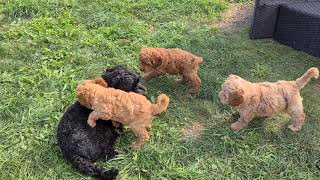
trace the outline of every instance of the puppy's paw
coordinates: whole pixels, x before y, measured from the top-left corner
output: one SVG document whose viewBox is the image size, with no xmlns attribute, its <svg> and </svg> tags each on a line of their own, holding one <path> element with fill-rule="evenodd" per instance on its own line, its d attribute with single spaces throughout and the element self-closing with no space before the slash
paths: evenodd
<svg viewBox="0 0 320 180">
<path fill-rule="evenodd" d="M 87 123 L 91 128 L 94 128 L 96 126 L 96 122 L 91 120 L 88 120 Z"/>
<path fill-rule="evenodd" d="M 141 145 L 137 144 L 138 143 L 133 143 L 131 146 L 131 147 L 133 150 L 137 150 L 141 149 Z"/>
<path fill-rule="evenodd" d="M 238 122 L 235 122 L 231 124 L 231 129 L 236 130 L 234 131 L 238 131 L 244 128 L 245 127 L 242 123 Z"/>
<path fill-rule="evenodd" d="M 302 127 L 300 126 L 289 125 L 288 127 L 291 131 L 296 132 L 300 131 Z"/>
<path fill-rule="evenodd" d="M 189 90 L 189 93 L 194 96 L 199 94 L 199 90 L 197 89 L 192 88 L 192 89 Z"/>
<path fill-rule="evenodd" d="M 186 79 L 181 78 L 177 78 L 173 80 L 177 83 L 187 83 L 189 81 L 184 80 Z"/>
<path fill-rule="evenodd" d="M 119 122 L 113 121 L 112 120 L 112 124 L 115 128 L 119 128 L 121 125 Z"/>
</svg>

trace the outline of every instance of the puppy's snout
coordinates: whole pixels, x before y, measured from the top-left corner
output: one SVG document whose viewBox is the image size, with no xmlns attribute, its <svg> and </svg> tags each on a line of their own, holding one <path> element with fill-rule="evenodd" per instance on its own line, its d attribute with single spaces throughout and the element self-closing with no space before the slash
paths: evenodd
<svg viewBox="0 0 320 180">
<path fill-rule="evenodd" d="M 138 83 L 137 87 L 145 91 L 147 90 L 145 86 L 144 86 L 140 83 Z M 144 83 L 144 80 L 143 81 Z"/>
<path fill-rule="evenodd" d="M 221 103 L 225 104 L 226 102 L 225 96 L 223 91 L 220 91 L 218 94 L 218 98 Z"/>
<path fill-rule="evenodd" d="M 144 78 L 140 78 L 140 83 L 138 85 L 140 84 L 141 86 L 143 86 L 142 84 L 145 84 L 146 83 L 146 80 Z M 143 83 L 141 84 L 141 83 Z"/>
<path fill-rule="evenodd" d="M 143 71 L 144 71 L 144 68 L 142 64 L 140 64 L 139 67 L 140 70 Z"/>
<path fill-rule="evenodd" d="M 145 86 L 144 86 L 140 83 L 138 83 L 137 88 L 136 86 L 135 92 L 141 94 L 141 95 L 145 95 L 147 90 Z"/>
</svg>

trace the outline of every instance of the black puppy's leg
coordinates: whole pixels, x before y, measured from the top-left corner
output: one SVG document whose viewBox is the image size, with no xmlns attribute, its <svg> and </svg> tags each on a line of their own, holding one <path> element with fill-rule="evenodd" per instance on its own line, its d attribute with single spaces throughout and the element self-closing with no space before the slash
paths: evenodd
<svg viewBox="0 0 320 180">
<path fill-rule="evenodd" d="M 107 170 L 101 167 L 97 166 L 92 162 L 89 160 L 77 155 L 74 155 L 71 160 L 72 163 L 75 168 L 85 175 L 95 177 L 99 179 L 106 179 L 111 180 L 115 179 L 118 173 L 118 170 L 113 168 L 111 170 Z"/>
<path fill-rule="evenodd" d="M 106 159 L 109 160 L 115 158 L 115 156 L 119 154 L 114 148 L 112 149 L 111 149 L 106 153 L 107 155 L 106 154 Z"/>
</svg>

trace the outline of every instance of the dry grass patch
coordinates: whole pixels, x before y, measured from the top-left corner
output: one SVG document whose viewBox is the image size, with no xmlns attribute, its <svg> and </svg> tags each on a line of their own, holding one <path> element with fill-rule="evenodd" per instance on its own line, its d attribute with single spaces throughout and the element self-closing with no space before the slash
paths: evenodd
<svg viewBox="0 0 320 180">
<path fill-rule="evenodd" d="M 204 129 L 204 127 L 201 123 L 197 122 L 193 122 L 190 127 L 183 128 L 182 132 L 184 137 L 186 138 L 190 138 L 195 139 L 200 137 Z"/>
</svg>

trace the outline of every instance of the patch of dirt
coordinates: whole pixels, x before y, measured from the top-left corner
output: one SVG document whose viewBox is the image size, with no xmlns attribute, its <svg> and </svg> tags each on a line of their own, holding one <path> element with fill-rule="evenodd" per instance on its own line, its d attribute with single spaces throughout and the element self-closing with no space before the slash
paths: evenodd
<svg viewBox="0 0 320 180">
<path fill-rule="evenodd" d="M 182 129 L 183 136 L 186 138 L 190 138 L 195 139 L 200 137 L 204 129 L 204 127 L 201 123 L 195 122 L 194 121 L 191 125 L 191 127 L 187 127 Z"/>
<path fill-rule="evenodd" d="M 236 29 L 240 27 L 245 27 L 245 26 L 249 27 L 251 24 L 253 18 L 253 14 L 254 4 L 241 4 L 233 3 L 235 4 L 230 4 L 230 6 L 228 10 L 222 15 L 222 20 L 217 23 L 217 28 L 221 29 L 224 31 L 231 31 Z"/>
<path fill-rule="evenodd" d="M 0 14 L 0 30 L 8 30 L 12 27 L 14 27 L 12 25 L 4 24 L 2 24 L 3 19 L 4 21 L 5 16 L 2 14 Z"/>
<path fill-rule="evenodd" d="M 14 26 L 10 25 L 0 25 L 0 30 L 8 30 L 12 28 Z"/>
</svg>

